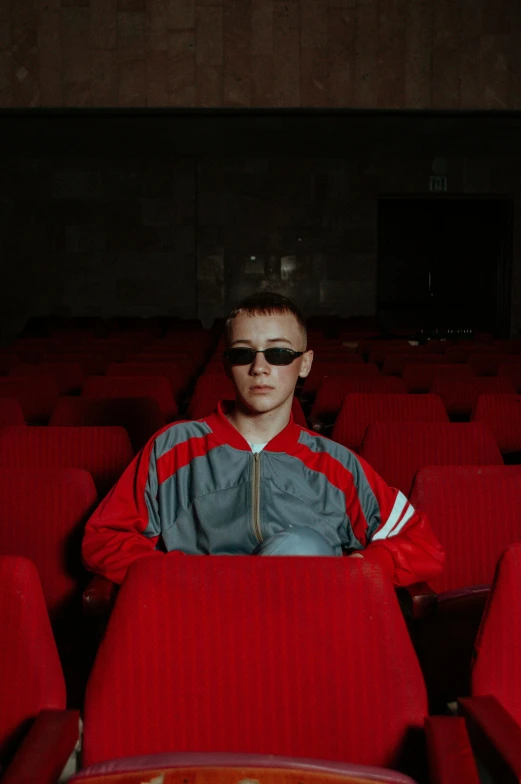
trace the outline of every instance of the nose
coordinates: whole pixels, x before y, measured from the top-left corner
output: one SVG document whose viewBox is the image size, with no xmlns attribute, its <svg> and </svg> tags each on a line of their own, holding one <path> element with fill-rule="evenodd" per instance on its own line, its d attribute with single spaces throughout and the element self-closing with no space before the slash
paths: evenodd
<svg viewBox="0 0 521 784">
<path fill-rule="evenodd" d="M 255 359 L 252 364 L 250 368 L 250 372 L 254 375 L 263 374 L 269 374 L 270 370 L 270 365 L 266 360 L 264 354 L 260 352 L 258 352 L 255 357 Z"/>
</svg>

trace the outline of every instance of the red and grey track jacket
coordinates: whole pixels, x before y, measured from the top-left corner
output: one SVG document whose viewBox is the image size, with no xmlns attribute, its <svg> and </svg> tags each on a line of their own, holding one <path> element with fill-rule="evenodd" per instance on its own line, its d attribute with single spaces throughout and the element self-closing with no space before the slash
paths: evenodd
<svg viewBox="0 0 521 784">
<path fill-rule="evenodd" d="M 292 420 L 259 454 L 253 454 L 248 443 L 226 418 L 222 402 L 216 412 L 202 420 L 175 423 L 160 430 L 139 453 L 87 523 L 83 545 L 83 559 L 88 568 L 120 584 L 133 560 L 145 555 L 164 557 L 165 552 L 175 551 L 190 554 L 250 554 L 262 540 L 289 527 L 306 526 L 319 531 L 341 556 L 343 550 L 361 550 L 366 559 L 380 564 L 399 586 L 436 576 L 443 568 L 444 553 L 423 513 L 415 510 L 400 491 L 388 487 L 366 462 L 341 445 L 300 426 Z"/>
</svg>

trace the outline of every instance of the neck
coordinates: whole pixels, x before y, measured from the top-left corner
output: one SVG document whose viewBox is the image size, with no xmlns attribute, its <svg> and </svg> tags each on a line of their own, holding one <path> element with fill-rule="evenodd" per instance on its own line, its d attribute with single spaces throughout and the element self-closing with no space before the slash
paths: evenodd
<svg viewBox="0 0 521 784">
<path fill-rule="evenodd" d="M 230 413 L 226 415 L 229 421 L 248 442 L 253 443 L 267 443 L 285 428 L 288 424 L 290 420 L 291 410 L 291 399 L 277 410 L 264 413 L 255 413 L 241 405 L 241 401 L 236 401 L 235 407 Z"/>
</svg>

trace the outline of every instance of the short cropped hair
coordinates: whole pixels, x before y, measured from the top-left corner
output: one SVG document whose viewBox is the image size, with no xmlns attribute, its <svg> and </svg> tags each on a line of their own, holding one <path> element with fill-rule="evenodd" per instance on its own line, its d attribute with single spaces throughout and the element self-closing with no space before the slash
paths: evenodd
<svg viewBox="0 0 521 784">
<path fill-rule="evenodd" d="M 295 303 L 288 298 L 275 292 L 256 292 L 243 299 L 236 307 L 231 310 L 226 320 L 225 327 L 225 335 L 226 341 L 228 344 L 233 319 L 243 312 L 249 315 L 265 315 L 290 314 L 294 315 L 302 331 L 305 342 L 307 342 L 307 336 L 306 321 L 302 312 Z"/>
</svg>

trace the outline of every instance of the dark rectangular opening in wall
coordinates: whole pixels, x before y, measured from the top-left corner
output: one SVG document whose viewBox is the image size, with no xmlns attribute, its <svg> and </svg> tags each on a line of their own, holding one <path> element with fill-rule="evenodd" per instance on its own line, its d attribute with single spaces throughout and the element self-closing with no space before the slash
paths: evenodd
<svg viewBox="0 0 521 784">
<path fill-rule="evenodd" d="M 498 337 L 507 337 L 510 331 L 510 308 L 513 237 L 513 200 L 508 197 L 475 196 L 431 197 L 382 197 L 378 204 L 378 272 L 377 291 L 378 315 L 386 328 L 471 329 L 477 332 L 488 332 Z"/>
</svg>

